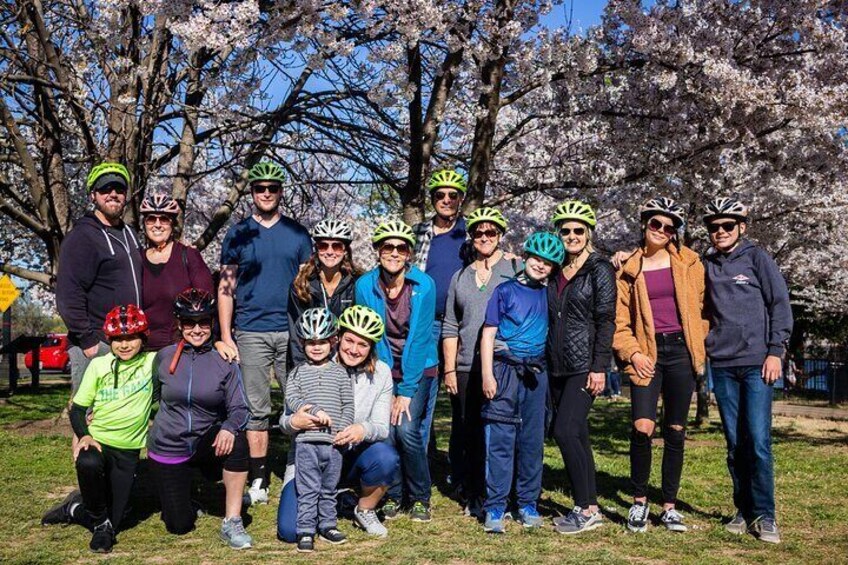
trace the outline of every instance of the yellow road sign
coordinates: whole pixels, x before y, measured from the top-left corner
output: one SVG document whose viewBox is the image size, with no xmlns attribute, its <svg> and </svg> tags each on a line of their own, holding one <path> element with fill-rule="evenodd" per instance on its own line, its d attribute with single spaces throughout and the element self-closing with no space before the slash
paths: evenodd
<svg viewBox="0 0 848 565">
<path fill-rule="evenodd" d="M 0 276 L 0 313 L 5 312 L 20 295 L 20 291 L 16 286 L 8 275 Z"/>
</svg>

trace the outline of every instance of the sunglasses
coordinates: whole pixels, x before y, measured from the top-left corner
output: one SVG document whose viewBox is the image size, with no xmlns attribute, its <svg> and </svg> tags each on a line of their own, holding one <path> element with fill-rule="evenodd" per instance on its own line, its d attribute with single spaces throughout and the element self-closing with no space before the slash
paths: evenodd
<svg viewBox="0 0 848 565">
<path fill-rule="evenodd" d="M 379 249 L 381 255 L 392 255 L 395 251 L 400 255 L 408 255 L 410 252 L 410 248 L 407 243 L 403 243 L 395 245 L 389 243 L 382 245 Z"/>
<path fill-rule="evenodd" d="M 651 231 L 657 232 L 662 231 L 666 236 L 671 237 L 675 235 L 677 231 L 675 227 L 671 224 L 666 224 L 655 218 L 653 218 L 648 222 L 648 226 Z"/>
<path fill-rule="evenodd" d="M 718 233 L 719 230 L 722 230 L 728 234 L 735 230 L 739 222 L 735 221 L 727 221 L 729 222 L 712 223 L 708 223 L 706 227 L 709 233 L 712 234 Z"/>
<path fill-rule="evenodd" d="M 211 328 L 213 323 L 211 319 L 192 320 L 180 319 L 180 324 L 183 330 L 190 330 L 199 327 L 200 329 L 207 330 Z"/>
<path fill-rule="evenodd" d="M 128 191 L 127 187 L 123 185 L 115 183 L 116 184 L 110 184 L 94 189 L 94 192 L 102 196 L 108 195 L 112 193 L 113 191 L 119 195 L 126 195 Z"/>
<path fill-rule="evenodd" d="M 485 237 L 489 239 L 495 239 L 499 234 L 498 230 L 493 229 L 489 229 L 487 230 L 477 230 L 472 234 L 472 238 L 476 240 Z"/>
<path fill-rule="evenodd" d="M 165 215 L 146 215 L 143 222 L 147 225 L 154 225 L 157 223 L 164 225 L 172 225 L 172 217 Z"/>
<path fill-rule="evenodd" d="M 316 244 L 316 249 L 320 252 L 324 252 L 332 249 L 332 251 L 341 253 L 345 251 L 345 247 L 344 243 L 337 241 L 317 241 Z"/>
<path fill-rule="evenodd" d="M 251 186 L 251 190 L 253 194 L 262 194 L 266 192 L 273 194 L 277 194 L 282 190 L 282 186 L 278 184 L 272 184 L 268 185 L 255 185 Z"/>
<path fill-rule="evenodd" d="M 558 231 L 562 237 L 568 236 L 572 233 L 577 236 L 583 236 L 586 232 L 586 228 L 582 227 L 578 227 L 574 228 L 562 228 Z"/>
<path fill-rule="evenodd" d="M 459 192 L 455 191 L 445 191 L 439 190 L 434 193 L 434 198 L 437 200 L 443 200 L 447 198 L 452 201 L 455 201 L 459 199 Z"/>
</svg>

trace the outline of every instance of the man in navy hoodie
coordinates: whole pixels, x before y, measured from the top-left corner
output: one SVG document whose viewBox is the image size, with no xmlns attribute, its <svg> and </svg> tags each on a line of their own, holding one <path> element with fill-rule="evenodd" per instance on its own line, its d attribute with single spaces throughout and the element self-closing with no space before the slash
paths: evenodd
<svg viewBox="0 0 848 565">
<path fill-rule="evenodd" d="M 773 258 L 761 248 L 742 238 L 747 228 L 748 208 L 732 198 L 718 198 L 707 206 L 704 219 L 713 248 L 705 257 L 707 304 L 711 328 L 705 342 L 711 366 L 714 389 L 720 412 L 728 450 L 727 462 L 733 484 L 736 515 L 726 527 L 732 533 L 742 534 L 749 530 L 762 541 L 779 544 L 780 538 L 775 518 L 773 459 L 771 445 L 772 384 L 780 377 L 785 345 L 791 334 L 793 322 L 787 286 Z"/>
<path fill-rule="evenodd" d="M 87 188 L 95 211 L 84 214 L 65 237 L 60 248 L 56 293 L 58 310 L 69 331 L 72 394 L 76 392 L 90 359 L 109 351 L 102 330 L 106 315 L 114 306 L 122 304 L 141 304 L 142 255 L 137 235 L 122 219 L 130 183 L 130 174 L 122 164 L 111 162 L 105 162 L 92 169 L 87 179 Z"/>
</svg>

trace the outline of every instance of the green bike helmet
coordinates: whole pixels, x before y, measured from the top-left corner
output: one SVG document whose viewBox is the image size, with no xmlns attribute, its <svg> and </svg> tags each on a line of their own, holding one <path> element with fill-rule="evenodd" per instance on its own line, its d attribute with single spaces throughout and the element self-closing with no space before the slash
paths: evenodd
<svg viewBox="0 0 848 565">
<path fill-rule="evenodd" d="M 467 184 L 465 178 L 460 174 L 454 170 L 450 169 L 444 169 L 433 173 L 427 185 L 428 190 L 431 192 L 439 188 L 453 188 L 465 194 L 467 190 Z"/>
<path fill-rule="evenodd" d="M 392 220 L 391 221 L 380 223 L 374 231 L 372 237 L 372 244 L 376 245 L 387 239 L 394 238 L 398 238 L 408 242 L 411 246 L 415 246 L 415 236 L 412 228 L 402 221 Z"/>
<path fill-rule="evenodd" d="M 298 337 L 305 340 L 317 340 L 328 339 L 337 334 L 338 328 L 338 322 L 334 314 L 328 308 L 309 308 L 303 312 L 297 321 L 296 330 Z"/>
<path fill-rule="evenodd" d="M 379 342 L 383 336 L 385 331 L 385 326 L 382 319 L 378 313 L 372 309 L 368 307 L 360 305 L 354 305 L 344 310 L 339 318 L 339 327 L 350 331 L 358 335 L 375 343 Z"/>
<path fill-rule="evenodd" d="M 125 166 L 116 162 L 104 162 L 92 168 L 87 178 L 86 189 L 90 192 L 108 183 L 113 182 L 123 183 L 127 187 L 129 187 L 130 181 L 130 176 L 129 172 Z"/>
<path fill-rule="evenodd" d="M 590 205 L 578 200 L 569 200 L 558 205 L 550 222 L 557 228 L 561 222 L 568 221 L 579 221 L 594 229 L 596 225 L 596 214 Z"/>
<path fill-rule="evenodd" d="M 248 174 L 248 182 L 251 183 L 259 181 L 275 181 L 280 183 L 284 183 L 286 179 L 285 174 L 280 166 L 275 163 L 269 162 L 260 162 L 251 167 Z"/>
<path fill-rule="evenodd" d="M 491 207 L 484 207 L 474 210 L 466 219 L 466 227 L 468 232 L 471 232 L 474 226 L 479 223 L 488 222 L 492 223 L 501 228 L 504 233 L 507 229 L 508 223 L 502 214 L 498 209 Z"/>
<path fill-rule="evenodd" d="M 561 265 L 565 258 L 565 248 L 560 238 L 555 234 L 548 232 L 541 231 L 531 234 L 524 243 L 524 251 L 530 254 L 534 255 L 557 265 Z"/>
</svg>

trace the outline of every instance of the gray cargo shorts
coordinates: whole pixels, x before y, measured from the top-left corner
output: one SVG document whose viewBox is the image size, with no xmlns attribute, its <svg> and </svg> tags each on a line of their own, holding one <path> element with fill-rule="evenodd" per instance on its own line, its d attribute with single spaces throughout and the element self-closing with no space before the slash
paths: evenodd
<svg viewBox="0 0 848 565">
<path fill-rule="evenodd" d="M 84 374 L 91 360 L 84 355 L 83 349 L 78 346 L 72 345 L 68 350 L 70 364 L 71 382 L 71 399 L 75 395 L 81 383 Z M 97 356 L 105 355 L 111 351 L 110 346 L 104 342 L 98 342 Z"/>
<path fill-rule="evenodd" d="M 286 374 L 286 361 L 288 346 L 289 332 L 250 332 L 237 330 L 234 335 L 239 351 L 242 376 L 251 417 L 247 425 L 247 431 L 268 431 L 272 407 L 270 394 L 272 375 L 277 381 L 283 394 L 285 390 Z"/>
</svg>

